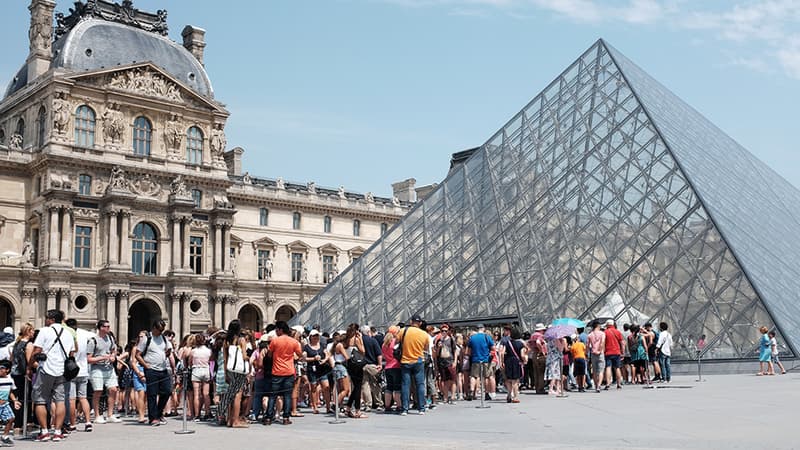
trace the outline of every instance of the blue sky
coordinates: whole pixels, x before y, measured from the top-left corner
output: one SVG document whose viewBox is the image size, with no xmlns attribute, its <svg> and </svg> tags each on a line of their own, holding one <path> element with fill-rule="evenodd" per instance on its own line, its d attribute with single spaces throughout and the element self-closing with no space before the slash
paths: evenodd
<svg viewBox="0 0 800 450">
<path fill-rule="evenodd" d="M 723 1 L 709 0 L 361 0 L 221 2 L 217 0 L 136 0 L 133 5 L 144 10 L 168 9 L 170 36 L 179 42 L 183 25 L 192 24 L 207 29 L 205 63 L 219 101 L 225 103 L 231 114 L 226 130 L 229 145 L 245 148 L 245 169 L 255 175 L 301 182 L 315 181 L 317 185 L 390 195 L 390 183 L 414 176 L 420 184 L 439 182 L 446 174 L 451 153 L 483 144 L 498 129 L 597 39 L 601 36 L 795 185 L 800 187 L 800 163 L 796 135 L 800 97 L 800 0 Z M 0 61 L 0 82 L 4 87 L 27 56 L 28 1 L 16 0 L 4 5 L 0 28 L 3 51 Z M 72 2 L 60 0 L 56 10 L 65 12 Z"/>
</svg>

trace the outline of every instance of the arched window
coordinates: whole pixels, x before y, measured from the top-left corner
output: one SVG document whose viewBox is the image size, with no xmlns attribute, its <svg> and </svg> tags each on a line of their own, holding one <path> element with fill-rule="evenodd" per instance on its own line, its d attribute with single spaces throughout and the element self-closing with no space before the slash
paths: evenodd
<svg viewBox="0 0 800 450">
<path fill-rule="evenodd" d="M 360 220 L 356 219 L 353 222 L 353 236 L 357 236 L 356 237 L 360 236 L 360 224 L 361 226 Z"/>
<path fill-rule="evenodd" d="M 94 147 L 95 127 L 95 113 L 88 105 L 82 105 L 77 108 L 75 118 L 75 145 L 83 147 Z"/>
<path fill-rule="evenodd" d="M 140 116 L 134 120 L 133 135 L 133 148 L 134 154 L 144 156 L 149 156 L 151 151 L 152 127 L 151 122 L 146 117 Z"/>
<path fill-rule="evenodd" d="M 136 225 L 133 231 L 132 250 L 132 271 L 134 274 L 147 275 L 157 275 L 157 261 L 158 247 L 157 234 L 155 229 L 152 225 L 143 222 Z"/>
<path fill-rule="evenodd" d="M 189 164 L 199 165 L 202 163 L 203 155 L 203 133 L 198 127 L 193 126 L 187 130 L 187 140 L 186 144 L 187 160 Z"/>
<path fill-rule="evenodd" d="M 45 141 L 46 123 L 46 111 L 44 107 L 45 106 L 41 106 L 38 113 L 37 118 L 37 140 L 36 144 L 38 148 L 39 147 L 43 146 Z"/>
</svg>

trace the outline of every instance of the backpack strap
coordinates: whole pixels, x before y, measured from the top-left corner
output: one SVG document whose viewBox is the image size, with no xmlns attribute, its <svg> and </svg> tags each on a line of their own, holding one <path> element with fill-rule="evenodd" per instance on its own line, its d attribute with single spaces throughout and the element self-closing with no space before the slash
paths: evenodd
<svg viewBox="0 0 800 450">
<path fill-rule="evenodd" d="M 148 350 L 152 340 L 152 335 L 149 331 L 147 334 L 147 336 L 145 348 L 141 353 L 141 355 L 143 358 L 146 354 Z"/>
</svg>

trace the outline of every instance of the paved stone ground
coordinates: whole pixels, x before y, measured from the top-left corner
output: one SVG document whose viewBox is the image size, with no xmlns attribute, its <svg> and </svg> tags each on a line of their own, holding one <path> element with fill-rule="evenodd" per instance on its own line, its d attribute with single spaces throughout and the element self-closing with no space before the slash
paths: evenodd
<svg viewBox="0 0 800 450">
<path fill-rule="evenodd" d="M 461 402 L 451 406 L 445 405 L 421 417 L 412 412 L 406 417 L 375 414 L 364 420 L 349 420 L 344 424 L 332 425 L 330 416 L 308 414 L 290 426 L 273 425 L 269 427 L 254 424 L 248 429 L 231 429 L 191 423 L 187 426 L 197 432 L 190 435 L 173 434 L 182 427 L 180 421 L 172 420 L 168 425 L 156 428 L 138 425 L 129 418 L 124 424 L 95 425 L 93 433 L 77 432 L 61 443 L 17 442 L 17 448 L 56 447 L 64 449 L 180 449 L 252 449 L 279 446 L 293 449 L 384 448 L 395 446 L 402 448 L 554 448 L 580 448 L 717 449 L 800 448 L 799 431 L 793 407 L 800 402 L 799 374 L 791 373 L 783 376 L 725 375 L 709 376 L 705 382 L 696 382 L 696 376 L 678 376 L 667 386 L 648 390 L 633 386 L 601 393 L 573 393 L 567 398 L 523 394 L 521 404 L 510 405 L 499 399 L 488 403 L 491 409 L 477 409 L 478 402 Z"/>
</svg>

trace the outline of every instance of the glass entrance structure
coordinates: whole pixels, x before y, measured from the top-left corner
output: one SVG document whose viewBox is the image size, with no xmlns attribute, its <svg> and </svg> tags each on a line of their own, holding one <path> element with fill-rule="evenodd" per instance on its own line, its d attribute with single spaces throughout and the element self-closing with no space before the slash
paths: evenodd
<svg viewBox="0 0 800 450">
<path fill-rule="evenodd" d="M 298 313 L 293 321 L 335 329 L 350 322 L 386 326 L 419 314 L 431 321 L 516 316 L 526 329 L 557 317 L 614 318 L 620 323 L 668 322 L 675 339 L 674 360 L 694 358 L 701 336 L 705 345 L 700 349 L 705 359 L 756 359 L 761 325 L 776 331 L 784 356 L 797 356 L 800 333 L 800 239 L 800 192 L 602 39 L 584 53 L 468 159 L 451 170 L 447 178 L 332 283 Z"/>
</svg>

